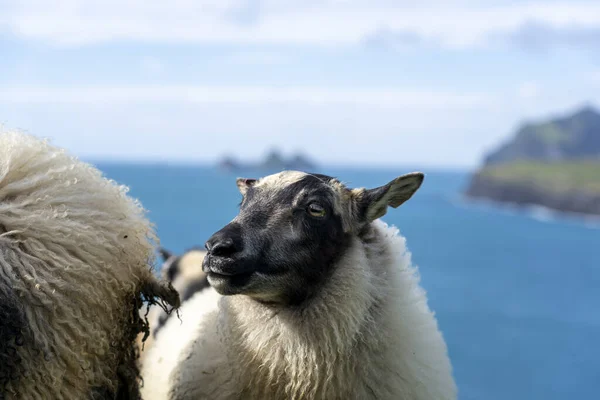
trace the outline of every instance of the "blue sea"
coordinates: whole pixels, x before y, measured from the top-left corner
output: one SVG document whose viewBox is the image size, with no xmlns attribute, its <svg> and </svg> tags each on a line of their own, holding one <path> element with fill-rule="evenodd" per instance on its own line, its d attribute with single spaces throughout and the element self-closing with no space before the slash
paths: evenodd
<svg viewBox="0 0 600 400">
<path fill-rule="evenodd" d="M 461 400 L 599 399 L 600 392 L 600 228 L 587 222 L 492 206 L 467 204 L 460 197 L 468 181 L 467 172 L 446 172 L 422 170 L 427 174 L 423 187 L 409 202 L 397 209 L 390 209 L 384 220 L 399 227 L 420 270 L 422 282 L 448 344 Z M 235 184 L 236 174 L 225 173 L 209 167 L 154 165 L 123 165 L 96 163 L 107 176 L 131 187 L 130 195 L 140 199 L 155 224 L 163 246 L 177 252 L 203 244 L 206 239 L 235 216 L 240 197 Z M 411 169 L 407 168 L 391 170 L 323 168 L 318 171 L 336 176 L 352 186 L 376 187 Z"/>
</svg>

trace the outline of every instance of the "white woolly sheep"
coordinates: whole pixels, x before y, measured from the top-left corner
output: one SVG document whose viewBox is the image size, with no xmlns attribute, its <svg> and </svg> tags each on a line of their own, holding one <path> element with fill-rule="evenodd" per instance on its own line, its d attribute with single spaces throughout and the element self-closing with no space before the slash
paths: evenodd
<svg viewBox="0 0 600 400">
<path fill-rule="evenodd" d="M 210 289 L 206 274 L 202 269 L 202 263 L 207 251 L 196 248 L 189 249 L 179 256 L 172 253 L 164 248 L 160 248 L 159 253 L 163 259 L 163 263 L 161 269 L 161 275 L 166 281 L 170 282 L 173 287 L 178 293 L 182 304 L 196 293 L 205 289 Z M 173 314 L 164 310 L 160 305 L 153 305 L 147 310 L 141 309 L 141 318 L 146 317 L 150 331 L 150 335 L 146 337 L 145 333 L 139 333 L 137 340 L 137 345 L 140 350 L 140 364 L 148 350 L 152 345 L 156 334 Z"/>
<path fill-rule="evenodd" d="M 154 302 L 159 301 L 179 306 L 178 295 L 172 287 L 156 279 L 152 272 L 154 232 L 140 204 L 127 196 L 126 189 L 103 177 L 97 169 L 70 156 L 66 152 L 32 136 L 17 132 L 0 131 L 0 399 L 22 400 L 43 399 L 139 399 L 139 380 L 134 343 L 137 333 L 148 328 L 139 316 L 139 309 L 144 301 Z"/>
<path fill-rule="evenodd" d="M 210 285 L 217 290 L 198 293 L 181 308 L 183 323 L 172 317 L 158 334 L 142 368 L 143 383 L 142 392 L 145 399 L 213 399 L 218 400 L 331 399 L 456 400 L 457 393 L 446 345 L 405 247 L 405 239 L 378 219 L 386 213 L 388 206 L 397 207 L 409 199 L 421 185 L 424 175 L 415 173 L 399 177 L 384 186 L 369 190 L 348 188 L 336 179 L 324 175 L 286 171 L 259 179 L 237 179 L 238 186 L 243 195 L 239 214 L 205 243 L 208 253 L 203 263 Z"/>
</svg>

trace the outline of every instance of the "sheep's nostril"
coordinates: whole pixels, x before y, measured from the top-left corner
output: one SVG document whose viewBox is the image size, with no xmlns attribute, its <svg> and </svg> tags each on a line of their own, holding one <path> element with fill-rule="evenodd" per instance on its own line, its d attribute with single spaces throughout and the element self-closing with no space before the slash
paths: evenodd
<svg viewBox="0 0 600 400">
<path fill-rule="evenodd" d="M 212 256 L 219 256 L 223 257 L 232 255 L 235 251 L 234 241 L 230 238 L 223 238 L 215 242 L 209 244 L 210 248 L 206 247 Z"/>
</svg>

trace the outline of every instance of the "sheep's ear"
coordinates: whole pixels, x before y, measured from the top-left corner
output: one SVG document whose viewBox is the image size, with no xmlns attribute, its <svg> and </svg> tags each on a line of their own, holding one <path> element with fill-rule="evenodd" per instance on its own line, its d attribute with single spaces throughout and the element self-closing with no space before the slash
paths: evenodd
<svg viewBox="0 0 600 400">
<path fill-rule="evenodd" d="M 237 186 L 241 194 L 244 195 L 246 194 L 247 190 L 257 182 L 257 179 L 245 178 L 237 178 L 236 181 Z"/>
<path fill-rule="evenodd" d="M 398 177 L 387 184 L 377 188 L 366 190 L 360 198 L 360 209 L 363 217 L 369 222 L 376 220 L 386 214 L 388 206 L 397 208 L 411 198 L 420 187 L 424 179 L 424 173 L 415 172 Z"/>
<path fill-rule="evenodd" d="M 162 248 L 159 248 L 158 251 L 163 260 L 163 262 L 168 260 L 169 258 L 173 256 L 173 253 L 172 253 L 166 249 Z"/>
</svg>

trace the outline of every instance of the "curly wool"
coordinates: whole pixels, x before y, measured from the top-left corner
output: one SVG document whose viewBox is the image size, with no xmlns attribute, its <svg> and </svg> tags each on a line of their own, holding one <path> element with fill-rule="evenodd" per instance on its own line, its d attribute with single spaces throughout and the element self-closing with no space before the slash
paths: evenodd
<svg viewBox="0 0 600 400">
<path fill-rule="evenodd" d="M 97 169 L 70 156 L 66 152 L 32 136 L 18 132 L 0 131 L 0 297 L 0 399 L 73 399 L 139 397 L 134 341 L 138 332 L 149 329 L 139 316 L 138 310 L 144 301 L 168 303 L 178 307 L 180 299 L 172 287 L 156 280 L 152 272 L 154 242 L 158 241 L 141 205 L 127 195 L 127 188 L 105 178 Z"/>
<path fill-rule="evenodd" d="M 214 290 L 198 293 L 180 308 L 183 324 L 171 318 L 158 334 L 153 347 L 146 356 L 142 371 L 144 382 L 142 393 L 146 400 L 172 399 L 249 400 L 306 399 L 455 400 L 457 393 L 446 345 L 419 281 L 417 269 L 413 266 L 403 238 L 396 229 L 377 221 L 360 238 L 356 238 L 350 248 L 336 266 L 334 274 L 317 296 L 303 307 L 273 309 L 244 296 L 220 296 Z"/>
</svg>

